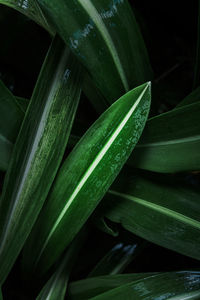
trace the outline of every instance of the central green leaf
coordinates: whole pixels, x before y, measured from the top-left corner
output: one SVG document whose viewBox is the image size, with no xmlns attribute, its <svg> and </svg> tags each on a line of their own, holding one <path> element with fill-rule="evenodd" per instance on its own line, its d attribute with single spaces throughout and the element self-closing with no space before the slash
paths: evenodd
<svg viewBox="0 0 200 300">
<path fill-rule="evenodd" d="M 41 272 L 47 269 L 53 264 L 64 249 L 71 241 L 86 221 L 106 192 L 126 161 L 137 142 L 145 125 L 149 110 L 150 104 L 150 85 L 147 83 L 127 93 L 117 101 L 105 112 L 100 117 L 85 134 L 73 150 L 62 166 L 46 203 L 42 211 L 30 238 L 26 251 L 26 265 L 30 264 L 29 269 L 33 268 L 40 269 Z"/>
</svg>

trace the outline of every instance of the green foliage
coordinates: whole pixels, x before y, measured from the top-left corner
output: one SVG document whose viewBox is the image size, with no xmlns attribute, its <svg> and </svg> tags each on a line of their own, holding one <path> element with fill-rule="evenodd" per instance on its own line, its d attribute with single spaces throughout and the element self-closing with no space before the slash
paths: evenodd
<svg viewBox="0 0 200 300">
<path fill-rule="evenodd" d="M 30 104 L 18 136 L 6 176 L 1 197 L 0 210 L 0 232 L 1 240 L 0 263 L 1 267 L 0 274 L 0 282 L 2 283 L 6 277 L 33 226 L 48 193 L 55 176 L 63 155 L 74 117 L 80 96 L 80 69 L 60 39 L 56 36 L 48 53 L 31 99 Z"/>
<path fill-rule="evenodd" d="M 58 173 L 54 184 L 43 209 L 36 223 L 31 236 L 27 243 L 27 263 L 30 269 L 34 266 L 38 272 L 46 271 L 56 260 L 57 258 L 72 240 L 93 211 L 108 189 L 121 169 L 137 142 L 142 132 L 148 115 L 150 104 L 150 88 L 149 84 L 145 84 L 134 89 L 123 96 L 118 100 L 98 118 L 96 122 L 92 125 L 66 159 Z M 66 227 L 69 228 L 68 233 L 64 240 L 62 237 Z"/>
<path fill-rule="evenodd" d="M 125 274 L 108 276 L 102 276 L 78 281 L 71 284 L 69 290 L 70 295 L 69 299 L 79 300 L 88 299 L 129 299 L 140 299 L 144 300 L 165 299 L 177 300 L 192 299 L 199 299 L 200 293 L 200 276 L 199 272 L 182 271 L 184 272 L 170 272 L 154 274 L 153 273 Z"/>
<path fill-rule="evenodd" d="M 200 88 L 199 84 L 200 40 L 192 35 L 178 50 L 189 47 L 187 62 L 191 66 L 189 71 L 183 63 L 184 59 L 175 55 L 176 62 L 163 55 L 162 49 L 167 48 L 166 53 L 176 53 L 177 47 L 169 26 L 159 34 L 159 45 L 152 30 L 154 21 L 148 10 L 155 4 L 140 1 L 133 4 L 127 0 L 59 0 L 0 0 L 0 19 L 2 42 L 0 53 L 0 168 L 1 172 L 0 215 L 0 299 L 50 299 L 55 300 L 74 299 L 124 299 L 165 300 L 200 299 L 200 220 L 199 189 L 200 153 Z M 40 48 L 42 39 L 46 39 L 43 64 L 40 69 L 31 64 L 31 56 L 24 52 L 20 59 L 10 59 L 8 66 L 1 63 L 9 51 L 13 54 L 13 44 L 19 45 L 19 52 L 23 52 L 24 45 L 30 43 L 32 48 Z M 27 40 L 20 44 L 18 27 L 27 30 L 25 34 Z M 30 66 L 23 70 L 23 56 L 30 62 Z M 200 32 L 200 24 L 196 16 L 195 30 Z M 30 29 L 33 33 L 30 39 L 37 37 L 40 42 L 29 41 Z M 9 13 L 12 17 L 9 25 L 5 26 Z M 157 263 L 158 253 L 163 264 Z M 178 34 L 177 41 L 186 37 Z M 151 76 L 154 68 L 155 79 Z M 36 78 L 30 74 L 39 74 Z M 171 18 L 174 12 L 170 9 Z M 186 78 L 181 77 L 182 72 Z"/>
</svg>

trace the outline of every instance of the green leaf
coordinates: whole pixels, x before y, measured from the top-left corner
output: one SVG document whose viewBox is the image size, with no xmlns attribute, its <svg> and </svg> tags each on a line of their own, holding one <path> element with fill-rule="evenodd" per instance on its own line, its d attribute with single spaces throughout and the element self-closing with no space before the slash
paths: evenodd
<svg viewBox="0 0 200 300">
<path fill-rule="evenodd" d="M 110 274 L 111 275 L 122 273 L 129 263 L 133 261 L 141 251 L 144 247 L 145 242 L 143 241 L 138 241 L 131 244 L 125 243 L 118 243 L 104 256 L 89 274 L 88 277 L 95 277 L 97 276 Z"/>
<path fill-rule="evenodd" d="M 21 109 L 24 113 L 24 115 L 26 111 L 29 103 L 29 100 L 21 97 L 16 97 L 16 99 L 18 103 L 18 105 L 19 105 Z"/>
<path fill-rule="evenodd" d="M 27 264 L 30 263 L 30 269 L 35 268 L 35 273 L 44 272 L 52 265 L 63 250 L 71 241 L 86 221 L 104 195 L 124 164 L 138 140 L 144 127 L 148 115 L 150 104 L 150 84 L 148 83 L 134 89 L 126 94 L 117 101 L 105 112 L 100 117 L 90 128 L 75 147 L 66 160 L 60 170 L 44 208 L 42 211 L 30 238 L 27 248 L 29 248 L 28 253 L 32 252 L 31 257 L 27 254 Z"/>
<path fill-rule="evenodd" d="M 102 218 L 95 218 L 91 217 L 92 221 L 97 228 L 102 231 L 114 237 L 117 237 L 119 232 L 118 231 L 117 229 L 113 228 L 107 224 L 106 220 Z"/>
<path fill-rule="evenodd" d="M 0 80 L 0 170 L 5 171 L 7 170 L 12 153 L 14 143 L 16 139 L 28 105 L 28 100 L 23 98 L 15 97 L 12 94 L 3 84 Z"/>
<path fill-rule="evenodd" d="M 2 4 L 15 9 L 26 16 L 34 21 L 40 25 L 50 33 L 53 35 L 54 33 L 54 31 L 50 26 L 42 12 L 42 11 L 36 0 L 0 0 L 0 4 Z"/>
<path fill-rule="evenodd" d="M 200 102 L 200 87 L 197 88 L 191 93 L 186 97 L 177 105 L 175 109 L 180 107 L 183 106 L 198 102 Z"/>
<path fill-rule="evenodd" d="M 111 188 L 106 195 L 99 208 L 99 213 L 101 217 L 105 217 L 114 222 L 120 223 L 125 229 L 149 241 L 180 253 L 194 258 L 200 260 L 200 255 L 199 251 L 200 245 L 200 212 L 199 191 L 186 185 L 187 184 L 175 180 L 174 177 L 156 175 L 152 174 L 140 176 L 133 173 L 132 169 L 125 168 L 121 174 L 117 178 Z"/>
<path fill-rule="evenodd" d="M 128 283 L 149 277 L 156 274 L 157 273 L 137 273 L 133 274 L 110 275 L 94 277 L 73 282 L 69 284 L 69 299 L 72 300 L 85 300 L 110 290 Z"/>
<path fill-rule="evenodd" d="M 132 166 L 152 171 L 165 173 L 185 171 L 200 170 L 200 124 L 199 120 L 200 110 L 200 101 L 192 104 L 178 108 L 149 119 L 147 123 L 143 134 L 137 146 L 127 163 Z"/>
<path fill-rule="evenodd" d="M 100 91 L 94 84 L 91 78 L 87 72 L 85 72 L 84 76 L 83 87 L 83 91 L 94 108 L 99 114 L 103 113 L 108 106 L 106 99 L 105 99 Z"/>
<path fill-rule="evenodd" d="M 53 42 L 47 55 L 31 99 L 30 104 L 23 123 L 14 148 L 12 158 L 7 172 L 0 203 L 0 239 L 1 243 L 0 254 L 0 282 L 4 281 L 19 253 L 37 217 L 47 195 L 55 176 L 61 161 L 66 145 L 80 96 L 80 69 L 76 62 L 65 47 L 62 41 L 56 37 Z"/>
<path fill-rule="evenodd" d="M 80 250 L 80 247 L 83 242 L 86 233 L 85 231 L 81 231 L 72 243 L 69 248 L 63 256 L 59 264 L 58 265 L 57 269 L 47 282 L 41 291 L 36 299 L 37 300 L 64 300 L 67 288 L 70 273 L 73 266 L 77 258 L 78 254 Z"/>
<path fill-rule="evenodd" d="M 145 46 L 136 21 L 131 8 L 127 0 L 119 0 L 115 1 L 103 0 L 95 0 L 91 1 L 75 0 L 68 1 L 64 0 L 56 1 L 58 0 L 37 0 L 47 17 L 55 27 L 56 30 L 73 52 L 86 68 L 93 79 L 96 85 L 107 100 L 112 103 L 127 91 L 134 87 L 151 79 L 152 73 Z"/>
<path fill-rule="evenodd" d="M 16 138 L 22 121 L 24 117 L 24 114 L 15 98 L 12 94 L 6 87 L 3 83 L 4 82 L 0 81 L 0 115 L 1 113 L 0 120 L 0 168 L 1 170 L 5 170 L 7 169 L 10 158 L 12 151 L 12 146 L 15 141 Z"/>
<path fill-rule="evenodd" d="M 0 289 L 0 300 L 4 300 L 3 299 L 1 288 Z"/>
<path fill-rule="evenodd" d="M 168 273 L 168 272 L 156 275 L 151 276 L 131 283 L 126 284 L 99 295 L 95 297 L 89 298 L 92 300 L 111 300 L 113 299 L 118 300 L 124 299 L 137 300 L 144 300 L 167 299 L 173 300 L 200 299 L 200 273 L 197 271 L 192 272 L 186 271 L 184 272 L 174 272 Z"/>
</svg>

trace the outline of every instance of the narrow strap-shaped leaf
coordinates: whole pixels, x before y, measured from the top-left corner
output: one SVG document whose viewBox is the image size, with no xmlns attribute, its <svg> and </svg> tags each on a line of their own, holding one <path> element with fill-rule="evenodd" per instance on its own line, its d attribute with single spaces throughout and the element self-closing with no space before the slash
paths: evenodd
<svg viewBox="0 0 200 300">
<path fill-rule="evenodd" d="M 34 228 L 27 247 L 32 250 L 32 257 L 27 256 L 27 264 L 30 263 L 30 269 L 34 267 L 42 272 L 52 265 L 63 250 L 74 237 L 86 221 L 104 195 L 124 164 L 138 140 L 143 129 L 148 115 L 150 103 L 150 85 L 148 83 L 134 89 L 126 94 L 117 101 L 105 112 L 100 117 L 90 128 L 82 138 L 67 158 L 59 172 L 47 201 Z M 65 233 L 65 238 L 62 237 Z"/>
<path fill-rule="evenodd" d="M 121 286 L 99 295 L 88 299 L 95 300 L 113 300 L 129 299 L 132 300 L 146 300 L 165 299 L 169 299 L 173 300 L 178 299 L 184 300 L 189 299 L 196 299 L 194 298 L 187 298 L 186 295 L 192 296 L 192 292 L 194 297 L 200 296 L 200 276 L 199 272 L 191 272 L 174 272 L 168 273 L 168 272 L 156 275 L 130 283 Z M 179 297 L 184 296 L 183 299 Z"/>
<path fill-rule="evenodd" d="M 138 241 L 131 244 L 123 243 L 118 243 L 103 257 L 89 274 L 88 277 L 95 277 L 97 276 L 110 274 L 111 275 L 122 273 L 127 266 L 138 255 L 144 247 L 144 241 Z"/>
<path fill-rule="evenodd" d="M 36 300 L 64 300 L 67 288 L 70 273 L 73 266 L 76 260 L 82 244 L 85 237 L 86 232 L 85 231 L 81 231 L 77 236 L 70 246 L 69 248 L 63 256 L 63 257 L 58 265 L 57 269 L 45 285 L 37 297 Z"/>
<path fill-rule="evenodd" d="M 0 81 L 0 135 L 0 169 L 2 170 L 6 170 L 8 166 L 9 159 L 12 152 L 12 145 L 15 141 L 24 116 L 24 114 L 15 98 L 12 94 L 6 87 L 3 83 L 4 82 Z"/>
<path fill-rule="evenodd" d="M 200 289 L 192 292 L 187 291 L 189 292 L 182 294 L 181 292 L 179 295 L 172 297 L 168 298 L 171 300 L 198 300 L 200 297 Z"/>
<path fill-rule="evenodd" d="M 83 91 L 94 108 L 100 115 L 102 113 L 107 109 L 108 105 L 108 104 L 105 98 L 100 91 L 94 84 L 92 80 L 92 79 L 86 71 L 84 74 L 83 87 Z"/>
<path fill-rule="evenodd" d="M 101 216 L 105 216 L 110 220 L 114 222 L 121 223 L 124 228 L 145 239 L 154 243 L 194 258 L 200 260 L 200 214 L 199 191 L 187 186 L 183 183 L 177 182 L 174 178 L 170 180 L 169 176 L 164 175 L 159 177 L 152 174 L 149 176 L 137 176 L 133 174 L 133 171 L 126 168 L 118 177 L 106 195 L 99 208 L 99 214 L 101 212 Z"/>
<path fill-rule="evenodd" d="M 190 292 L 190 291 L 187 292 L 183 294 L 181 292 L 179 295 L 170 297 L 169 299 L 172 300 L 198 300 L 200 297 L 200 289 L 198 289 L 198 290 Z"/>
<path fill-rule="evenodd" d="M 200 102 L 200 87 L 197 88 L 191 93 L 187 96 L 177 105 L 175 109 L 180 107 L 183 106 L 198 102 Z"/>
<path fill-rule="evenodd" d="M 15 98 L 10 91 L 9 92 L 0 80 L 0 94 L 1 92 L 0 99 L 0 170 L 5 171 L 7 170 L 12 153 L 14 143 L 16 139 L 22 122 L 24 117 L 24 114 L 27 108 L 28 104 L 27 99 L 17 97 Z"/>
<path fill-rule="evenodd" d="M 155 275 L 156 273 L 134 273 L 132 274 L 125 274 L 113 275 L 109 275 L 94 277 L 73 282 L 69 284 L 69 299 L 72 300 L 85 300 L 110 290 L 128 283 L 149 277 Z"/>
<path fill-rule="evenodd" d="M 200 170 L 200 124 L 199 120 L 200 110 L 200 101 L 192 104 L 181 107 L 155 117 L 149 119 L 139 143 L 128 161 L 129 165 L 147 170 L 166 173 L 167 172 L 175 172 L 196 170 Z"/>
<path fill-rule="evenodd" d="M 50 26 L 42 12 L 42 11 L 36 0 L 0 0 L 0 4 L 2 4 L 15 9 L 21 13 L 22 13 L 40 25 L 52 34 L 54 34 L 54 31 Z"/>
<path fill-rule="evenodd" d="M 29 100 L 25 98 L 20 97 L 16 97 L 16 99 L 18 103 L 18 105 L 19 105 L 21 109 L 24 113 L 24 115 L 26 111 L 29 103 Z"/>
<path fill-rule="evenodd" d="M 143 40 L 139 31 L 137 23 L 127 0 L 112 1 L 104 0 L 86 0 L 73 0 L 69 1 L 63 0 L 58 1 L 56 0 L 37 0 L 47 17 L 54 25 L 57 31 L 66 43 L 76 55 L 90 73 L 96 85 L 108 101 L 112 103 L 123 94 L 132 88 L 151 79 L 151 70 Z"/>
<path fill-rule="evenodd" d="M 65 47 L 60 39 L 56 37 L 51 46 L 46 58 L 39 77 L 27 112 L 14 148 L 12 157 L 6 177 L 0 202 L 0 282 L 4 281 L 8 273 L 21 249 L 36 219 L 47 195 L 61 161 L 66 145 L 80 96 L 80 69 L 76 62 Z"/>
</svg>

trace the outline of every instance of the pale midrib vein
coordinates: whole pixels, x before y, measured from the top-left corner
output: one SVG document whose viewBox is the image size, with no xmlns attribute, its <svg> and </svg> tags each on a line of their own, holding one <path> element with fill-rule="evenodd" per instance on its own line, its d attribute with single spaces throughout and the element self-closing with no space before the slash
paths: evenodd
<svg viewBox="0 0 200 300">
<path fill-rule="evenodd" d="M 129 87 L 124 70 L 117 52 L 115 46 L 111 37 L 101 17 L 98 12 L 94 6 L 91 2 L 91 0 L 77 0 L 91 18 L 99 30 L 101 34 L 106 42 L 107 46 L 109 49 L 115 65 L 117 69 L 126 92 L 129 90 Z"/>
<path fill-rule="evenodd" d="M 141 205 L 161 213 L 169 217 L 171 217 L 180 221 L 185 224 L 191 225 L 192 226 L 198 229 L 200 229 L 200 222 L 196 220 L 186 216 L 182 214 L 167 208 L 151 202 L 149 202 L 143 199 L 135 197 L 131 195 L 118 192 L 113 190 L 109 190 L 108 193 L 109 193 L 116 196 L 121 197 Z"/>
<path fill-rule="evenodd" d="M 6 244 L 7 234 L 11 225 L 13 221 L 12 215 L 13 216 L 15 212 L 19 202 L 23 188 L 24 188 L 24 184 L 27 178 L 28 173 L 30 172 L 30 168 L 34 157 L 36 152 L 37 152 L 37 147 L 40 141 L 42 133 L 44 132 L 46 120 L 46 116 L 48 113 L 50 108 L 49 104 L 51 103 L 53 95 L 54 95 L 58 85 L 56 78 L 60 77 L 60 70 L 63 69 L 63 62 L 66 61 L 66 60 L 69 55 L 69 51 L 67 51 L 60 60 L 56 74 L 54 76 L 53 84 L 52 84 L 50 92 L 48 96 L 44 110 L 41 117 L 39 125 L 36 132 L 33 144 L 30 151 L 26 165 L 26 167 L 22 177 L 20 181 L 20 184 L 16 194 L 15 195 L 15 201 L 13 206 L 10 212 L 9 217 L 8 223 L 6 224 L 6 228 L 4 232 L 3 241 L 2 239 L 1 248 L 3 252 L 5 242 Z"/>
<path fill-rule="evenodd" d="M 72 194 L 68 200 L 65 206 L 58 217 L 51 230 L 47 237 L 41 250 L 38 256 L 36 263 L 38 262 L 51 237 L 55 231 L 65 214 L 68 209 L 88 179 L 109 149 L 119 134 L 130 118 L 140 102 L 146 91 L 149 86 L 149 84 L 147 84 L 147 85 L 142 92 L 138 98 L 138 99 L 131 108 L 127 114 L 123 119 L 102 149 L 101 150 L 97 155 L 92 163 L 88 168 L 83 176 Z"/>
<path fill-rule="evenodd" d="M 194 142 L 200 140 L 200 135 L 195 135 L 195 136 L 183 138 L 179 138 L 179 139 L 163 141 L 159 142 L 155 142 L 142 144 L 138 144 L 137 147 L 137 148 L 150 147 L 162 146 L 169 145 L 185 143 Z"/>
</svg>

